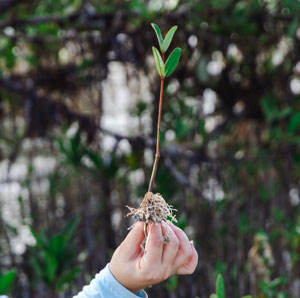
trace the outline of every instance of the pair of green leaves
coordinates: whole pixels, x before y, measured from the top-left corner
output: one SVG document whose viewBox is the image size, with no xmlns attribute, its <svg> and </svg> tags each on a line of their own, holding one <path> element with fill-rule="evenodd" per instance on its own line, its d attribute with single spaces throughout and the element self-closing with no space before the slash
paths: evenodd
<svg viewBox="0 0 300 298">
<path fill-rule="evenodd" d="M 151 24 L 156 33 L 159 44 L 160 49 L 162 53 L 165 53 L 167 50 L 171 42 L 176 31 L 178 27 L 179 26 L 174 26 L 169 30 L 164 39 L 163 39 L 160 28 L 156 24 L 152 23 Z"/>
<path fill-rule="evenodd" d="M 161 77 L 167 77 L 173 73 L 177 66 L 180 58 L 181 50 L 180 48 L 176 48 L 172 51 L 167 60 L 165 64 L 159 51 L 156 47 L 152 47 L 153 54 L 156 66 L 158 72 Z M 174 35 L 176 30 L 177 30 L 177 26 L 174 26 L 169 30 L 164 39 L 163 38 L 160 29 L 156 24 L 153 23 L 151 24 L 156 33 L 160 49 L 163 54 L 167 51 L 169 47 Z"/>
</svg>

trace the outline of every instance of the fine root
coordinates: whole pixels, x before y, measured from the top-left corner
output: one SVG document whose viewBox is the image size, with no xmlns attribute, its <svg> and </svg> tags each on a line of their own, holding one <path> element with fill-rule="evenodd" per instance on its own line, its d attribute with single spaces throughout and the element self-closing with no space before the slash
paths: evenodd
<svg viewBox="0 0 300 298">
<path fill-rule="evenodd" d="M 154 194 L 151 192 L 147 192 L 142 202 L 141 203 L 139 208 L 135 208 L 126 206 L 130 211 L 126 216 L 132 216 L 139 221 L 142 221 L 146 223 L 150 223 L 152 222 L 156 223 L 160 223 L 168 220 L 168 218 L 172 221 L 177 222 L 176 218 L 173 212 L 178 210 L 173 208 L 173 206 L 167 204 L 163 197 L 158 193 Z"/>
</svg>

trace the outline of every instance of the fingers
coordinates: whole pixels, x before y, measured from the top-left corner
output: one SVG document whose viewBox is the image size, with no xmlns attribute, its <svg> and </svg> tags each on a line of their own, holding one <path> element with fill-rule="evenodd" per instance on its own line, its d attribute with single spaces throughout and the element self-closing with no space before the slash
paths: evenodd
<svg viewBox="0 0 300 298">
<path fill-rule="evenodd" d="M 184 264 L 191 258 L 193 250 L 189 240 L 186 234 L 179 228 L 170 222 L 168 222 L 169 225 L 171 229 L 172 229 L 179 240 L 179 246 L 174 265 L 177 268 L 181 267 Z"/>
<path fill-rule="evenodd" d="M 192 249 L 192 253 L 191 257 L 187 260 L 187 262 L 177 269 L 176 273 L 180 275 L 192 274 L 195 270 L 197 266 L 198 262 L 198 254 L 194 246 L 192 241 L 191 240 L 190 245 Z"/>
<path fill-rule="evenodd" d="M 145 253 L 141 261 L 143 263 L 147 265 L 160 266 L 162 257 L 163 246 L 162 237 L 162 232 L 161 225 L 159 224 L 151 224 L 150 228 L 148 232 L 148 237 L 146 242 Z"/>
<path fill-rule="evenodd" d="M 144 223 L 142 222 L 137 222 L 133 227 L 121 244 L 124 253 L 131 257 L 139 253 L 140 251 L 140 246 L 144 238 Z"/>
<path fill-rule="evenodd" d="M 196 268 L 196 267 L 198 263 L 198 255 L 192 241 L 190 242 L 186 234 L 179 228 L 170 222 L 168 222 L 169 225 L 179 239 L 179 247 L 174 266 L 177 268 L 176 273 L 179 274 L 192 274 Z"/>
<path fill-rule="evenodd" d="M 162 264 L 168 264 L 171 266 L 173 266 L 178 250 L 179 244 L 179 240 L 174 232 L 170 227 L 169 225 L 163 222 L 162 225 L 163 236 L 168 236 L 169 240 L 169 242 L 165 244 L 164 243 L 164 248 L 162 258 Z"/>
<path fill-rule="evenodd" d="M 140 254 L 139 263 L 139 267 L 142 271 L 152 283 L 164 280 L 175 273 L 180 274 L 190 274 L 194 272 L 198 262 L 198 254 L 194 247 L 192 242 L 189 241 L 187 236 L 181 229 L 170 223 L 163 223 L 159 224 L 152 224 L 148 232 L 148 238 L 146 243 L 145 252 Z M 167 236 L 170 241 L 167 243 L 163 243 L 163 236 Z"/>
</svg>

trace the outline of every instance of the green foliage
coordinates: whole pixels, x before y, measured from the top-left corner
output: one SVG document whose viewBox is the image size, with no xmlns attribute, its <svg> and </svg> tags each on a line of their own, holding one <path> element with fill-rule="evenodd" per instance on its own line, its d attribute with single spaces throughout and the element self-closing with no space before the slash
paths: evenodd
<svg viewBox="0 0 300 298">
<path fill-rule="evenodd" d="M 276 99 L 273 97 L 267 97 L 269 96 L 262 98 L 261 105 L 262 103 L 262 108 L 265 114 L 266 120 L 269 122 L 271 122 L 275 120 L 279 120 L 289 116 L 292 111 L 291 110 L 289 107 L 282 109 L 276 105 Z"/>
<path fill-rule="evenodd" d="M 224 281 L 220 273 L 217 278 L 216 285 L 216 293 L 218 297 L 219 298 L 225 298 L 225 290 Z"/>
<path fill-rule="evenodd" d="M 173 26 L 167 33 L 165 37 L 161 46 L 161 49 L 162 53 L 165 53 L 168 49 L 175 33 L 178 27 L 179 26 Z"/>
<path fill-rule="evenodd" d="M 97 176 L 104 177 L 109 180 L 115 178 L 116 175 L 118 171 L 121 159 L 115 155 L 112 155 L 103 159 L 98 153 L 88 148 L 87 147 L 85 151 L 85 155 L 92 163 L 92 167 L 88 169 Z"/>
<path fill-rule="evenodd" d="M 68 163 L 71 164 L 76 167 L 80 166 L 81 164 L 82 159 L 85 153 L 85 147 L 83 143 L 81 138 L 81 134 L 79 130 L 77 130 L 76 133 L 68 138 L 58 138 L 56 139 L 59 149 L 64 155 Z"/>
<path fill-rule="evenodd" d="M 161 49 L 163 43 L 163 39 L 160 28 L 158 27 L 159 26 L 153 23 L 151 23 L 151 25 L 155 31 L 155 32 L 157 36 L 158 41 L 160 49 Z"/>
<path fill-rule="evenodd" d="M 178 276 L 176 275 L 172 275 L 174 276 L 169 277 L 167 281 L 165 282 L 164 283 L 165 288 L 169 291 L 175 291 L 178 287 Z"/>
<path fill-rule="evenodd" d="M 269 97 L 267 96 L 262 99 L 261 105 L 267 121 L 270 126 L 270 131 L 269 129 L 270 137 L 274 142 L 278 143 L 287 142 L 291 144 L 299 146 L 300 144 L 299 134 L 300 128 L 300 113 L 296 110 L 291 109 L 291 107 L 287 107 L 283 108 L 279 107 L 274 97 Z"/>
<path fill-rule="evenodd" d="M 199 246 L 203 267 L 211 278 L 220 273 L 227 278 L 226 291 L 239 298 L 245 286 L 258 289 L 260 298 L 291 298 L 293 290 L 299 279 L 300 243 L 300 211 L 299 206 L 300 146 L 299 39 L 299 0 L 276 1 L 244 0 L 158 1 L 37 0 L 33 1 L 3 1 L 20 3 L 0 15 L 0 160 L 2 170 L 0 200 L 2 214 L 6 214 L 7 205 L 15 194 L 21 217 L 4 223 L 5 232 L 0 226 L 0 267 L 12 266 L 7 235 L 14 244 L 22 230 L 14 222 L 47 228 L 36 233 L 36 245 L 15 259 L 22 271 L 38 296 L 49 296 L 50 289 L 68 296 L 75 294 L 74 279 L 79 271 L 74 258 L 81 253 L 90 271 L 81 273 L 87 282 L 112 252 L 127 228 L 125 204 L 137 204 L 147 190 L 147 184 L 151 171 L 151 154 L 156 131 L 155 118 L 158 88 L 151 83 L 147 60 L 153 38 L 144 25 L 151 23 L 158 41 L 153 51 L 156 68 L 161 77 L 173 76 L 165 84 L 161 130 L 161 156 L 155 186 L 178 211 L 179 224 Z M 127 115 L 130 125 L 118 132 L 113 122 L 103 127 L 108 105 L 114 105 L 115 79 L 130 89 L 132 111 Z M 195 282 L 194 276 L 179 278 L 173 277 L 163 284 L 166 298 L 182 293 L 192 297 L 191 289 L 205 297 L 210 297 L 200 282 Z M 249 263 L 249 250 L 263 254 L 264 247 L 255 243 L 256 236 L 264 236 L 274 257 L 273 266 L 264 255 L 259 255 L 268 275 L 265 281 L 258 275 L 255 286 L 250 276 L 260 271 Z M 68 221 L 74 213 L 82 217 L 84 227 L 75 233 L 81 241 L 75 244 L 66 232 L 57 233 L 56 228 Z M 17 278 L 9 293 L 11 297 L 18 296 L 22 279 Z M 74 256 L 65 263 L 60 253 L 68 245 Z M 179 71 L 175 72 L 181 53 L 180 48 L 172 49 L 175 40 L 181 45 L 184 58 Z M 163 289 L 159 286 L 149 289 L 149 296 L 158 297 Z M 45 159 L 45 169 L 41 170 L 35 165 Z M 114 77 L 116 64 L 123 70 Z M 166 35 L 154 22 L 169 30 Z M 96 137 L 88 141 L 90 133 Z M 217 291 L 212 297 L 219 298 Z"/>
<path fill-rule="evenodd" d="M 158 41 L 160 49 L 162 53 L 165 53 L 168 49 L 175 33 L 178 27 L 179 26 L 173 26 L 167 33 L 164 39 L 163 39 L 160 28 L 156 24 L 152 23 L 151 24 L 151 25 L 155 31 Z"/>
<path fill-rule="evenodd" d="M 4 61 L 5 66 L 7 69 L 11 69 L 15 66 L 16 62 L 16 57 L 13 49 L 15 45 L 13 41 L 11 39 L 3 37 L 0 37 L 0 64 L 2 58 Z"/>
<path fill-rule="evenodd" d="M 288 123 L 287 132 L 291 135 L 293 135 L 300 132 L 300 112 L 297 112 L 293 113 Z"/>
<path fill-rule="evenodd" d="M 42 15 L 52 13 L 65 14 L 74 12 L 75 10 L 79 8 L 81 4 L 81 0 L 71 0 L 57 1 L 47 0 L 45 1 L 40 1 L 36 6 L 34 13 L 36 15 Z"/>
<path fill-rule="evenodd" d="M 221 274 L 218 274 L 216 284 L 216 293 L 210 295 L 210 298 L 225 298 L 225 286 L 223 278 Z M 244 296 L 241 298 L 251 298 L 251 296 L 247 295 L 249 296 Z"/>
<path fill-rule="evenodd" d="M 253 223 L 249 222 L 249 220 L 246 215 L 247 214 L 243 212 L 240 214 L 239 221 L 239 231 L 242 235 L 246 235 L 250 232 L 253 227 L 252 228 L 252 224 Z"/>
<path fill-rule="evenodd" d="M 76 266 L 62 273 L 57 280 L 56 284 L 56 288 L 59 290 L 62 290 L 69 287 L 70 285 L 81 271 L 81 267 L 80 266 Z"/>
<path fill-rule="evenodd" d="M 83 137 L 80 131 L 78 129 L 73 135 L 69 136 L 57 137 L 56 141 L 58 148 L 63 155 L 66 165 L 71 166 L 78 174 L 80 170 L 86 170 L 90 172 L 97 177 L 98 176 L 105 177 L 106 179 L 110 179 L 114 178 L 119 168 L 120 158 L 114 155 L 104 158 L 97 152 L 89 147 Z M 88 165 L 83 161 L 87 159 L 90 163 Z"/>
<path fill-rule="evenodd" d="M 262 293 L 265 296 L 263 297 L 274 298 L 287 298 L 288 296 L 287 292 L 281 289 L 287 283 L 287 277 L 279 277 L 269 282 L 260 281 L 260 286 Z"/>
<path fill-rule="evenodd" d="M 176 68 L 180 58 L 181 50 L 180 48 L 175 48 L 169 56 L 166 62 L 165 67 L 165 76 L 167 76 L 171 75 Z"/>
<path fill-rule="evenodd" d="M 164 63 L 163 59 L 160 54 L 157 48 L 153 47 L 152 48 L 153 54 L 156 67 L 158 72 L 161 77 L 167 77 L 171 75 L 176 68 L 178 64 L 181 52 L 181 49 L 179 48 L 174 49 L 167 59 L 166 63 Z M 161 32 L 159 28 L 156 24 L 153 23 L 151 24 L 157 36 L 158 41 L 160 49 L 163 55 L 167 50 L 169 47 L 175 33 L 177 29 L 177 26 L 173 26 L 168 32 L 165 37 L 165 39 L 162 38 Z"/>
<path fill-rule="evenodd" d="M 13 269 L 9 271 L 3 274 L 2 275 L 0 271 L 0 295 L 8 294 L 10 291 L 13 283 L 16 277 L 16 271 Z"/>
<path fill-rule="evenodd" d="M 41 281 L 50 288 L 58 291 L 62 290 L 73 281 L 80 271 L 81 267 L 73 265 L 74 261 L 74 248 L 71 241 L 74 233 L 79 222 L 79 218 L 73 218 L 72 220 L 68 221 L 60 233 L 59 233 L 51 237 L 47 231 L 43 231 L 38 234 L 31 227 L 31 231 L 36 241 L 35 246 L 31 247 L 29 261 L 35 273 L 36 279 Z"/>
<path fill-rule="evenodd" d="M 158 50 L 158 49 L 153 46 L 152 49 L 155 62 L 156 67 L 158 72 L 161 77 L 165 77 L 166 73 L 165 75 L 165 66 L 161 56 Z"/>
</svg>

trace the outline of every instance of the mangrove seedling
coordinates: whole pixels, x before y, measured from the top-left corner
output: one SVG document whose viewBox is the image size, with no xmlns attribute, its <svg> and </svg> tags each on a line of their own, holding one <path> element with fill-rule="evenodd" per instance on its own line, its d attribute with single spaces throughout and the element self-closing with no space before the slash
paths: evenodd
<svg viewBox="0 0 300 298">
<path fill-rule="evenodd" d="M 160 129 L 162 108 L 164 84 L 165 78 L 171 75 L 177 67 L 180 57 L 181 49 L 177 47 L 170 54 L 165 63 L 165 55 L 170 45 L 178 26 L 174 26 L 169 30 L 163 39 L 160 28 L 156 24 L 152 23 L 152 25 L 157 37 L 160 50 L 153 46 L 152 50 L 157 71 L 160 77 L 160 91 L 157 126 L 156 143 L 156 149 L 153 167 L 148 189 L 139 208 L 134 208 L 127 206 L 131 211 L 126 216 L 132 216 L 137 220 L 145 222 L 144 228 L 145 234 L 145 238 L 147 238 L 147 224 L 158 223 L 165 221 L 169 218 L 174 221 L 176 221 L 175 215 L 173 215 L 174 208 L 166 203 L 163 197 L 159 193 L 153 194 L 152 190 L 157 170 L 159 158 L 160 158 Z M 164 239 L 165 243 L 169 241 L 167 235 Z"/>
</svg>

